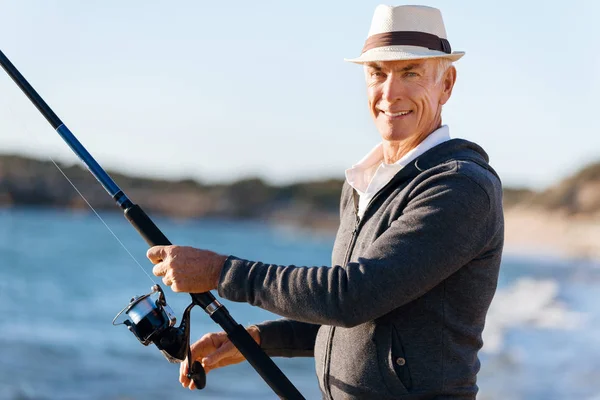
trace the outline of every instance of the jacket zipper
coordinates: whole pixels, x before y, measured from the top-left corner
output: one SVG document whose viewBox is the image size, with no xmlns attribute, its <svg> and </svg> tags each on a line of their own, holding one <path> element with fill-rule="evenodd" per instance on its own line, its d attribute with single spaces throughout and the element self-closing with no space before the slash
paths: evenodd
<svg viewBox="0 0 600 400">
<path fill-rule="evenodd" d="M 358 193 L 353 188 L 353 200 L 355 220 L 355 224 L 351 239 L 346 251 L 344 261 L 344 266 L 348 264 L 350 259 L 352 249 L 354 246 L 361 223 L 363 221 L 367 211 L 374 201 L 390 186 L 398 179 L 394 177 L 382 188 L 374 195 L 367 205 L 363 213 L 363 218 L 361 219 L 358 215 L 359 203 L 358 205 L 359 198 Z M 326 393 L 328 400 L 333 400 L 331 394 L 329 379 L 330 361 L 332 342 L 335 329 L 335 326 L 332 326 L 328 336 L 327 346 L 323 371 L 323 380 Z"/>
<path fill-rule="evenodd" d="M 351 252 L 355 242 L 358 230 L 361 220 L 358 214 L 358 196 L 357 192 L 353 189 L 353 201 L 354 207 L 355 225 L 353 230 L 351 239 L 346 251 L 344 259 L 344 267 L 348 264 L 350 258 Z"/>
<path fill-rule="evenodd" d="M 323 379 L 324 385 L 328 399 L 332 400 L 329 379 L 330 361 L 332 342 L 335 329 L 335 326 L 332 326 L 329 333 L 328 338 L 325 359 L 325 363 L 323 371 Z M 358 215 L 358 209 L 357 194 L 355 190 L 353 190 L 353 199 L 354 207 L 355 223 L 351 239 L 347 247 L 344 259 L 344 266 L 348 264 L 352 249 L 356 240 L 357 234 L 361 219 Z"/>
</svg>

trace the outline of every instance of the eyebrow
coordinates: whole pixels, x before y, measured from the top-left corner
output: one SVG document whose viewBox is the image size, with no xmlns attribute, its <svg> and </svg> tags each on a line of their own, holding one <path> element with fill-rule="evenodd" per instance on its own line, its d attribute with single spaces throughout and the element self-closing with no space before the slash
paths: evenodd
<svg viewBox="0 0 600 400">
<path fill-rule="evenodd" d="M 373 62 L 371 62 L 366 64 L 367 66 L 368 67 L 373 69 L 379 71 L 382 69 L 379 65 Z"/>
<path fill-rule="evenodd" d="M 400 69 L 400 71 L 404 72 L 409 71 L 415 69 L 420 69 L 423 67 L 423 63 L 419 62 L 415 63 L 411 63 Z M 381 65 L 377 63 L 373 62 L 371 63 L 366 64 L 368 67 L 373 69 L 377 71 L 381 71 L 382 69 Z"/>
<path fill-rule="evenodd" d="M 401 69 L 401 71 L 409 71 L 409 70 L 422 68 L 423 64 L 421 63 L 412 63 Z"/>
</svg>

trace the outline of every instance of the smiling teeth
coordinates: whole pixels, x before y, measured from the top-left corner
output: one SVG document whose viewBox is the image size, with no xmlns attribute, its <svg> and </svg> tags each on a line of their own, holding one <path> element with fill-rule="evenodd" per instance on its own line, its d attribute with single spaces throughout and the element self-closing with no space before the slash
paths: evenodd
<svg viewBox="0 0 600 400">
<path fill-rule="evenodd" d="M 384 111 L 384 114 L 390 117 L 393 117 L 405 115 L 409 113 L 411 112 L 409 111 L 403 111 L 395 113 L 391 113 L 386 111 Z"/>
</svg>

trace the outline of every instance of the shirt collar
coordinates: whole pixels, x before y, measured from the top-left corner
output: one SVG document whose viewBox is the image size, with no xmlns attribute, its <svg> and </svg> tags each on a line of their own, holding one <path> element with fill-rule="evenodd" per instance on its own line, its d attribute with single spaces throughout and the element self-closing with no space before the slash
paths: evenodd
<svg viewBox="0 0 600 400">
<path fill-rule="evenodd" d="M 365 192 L 378 167 L 383 164 L 383 142 L 379 142 L 368 154 L 350 168 L 345 171 L 345 174 L 348 184 L 361 193 Z M 427 136 L 424 140 L 393 164 L 384 164 L 385 167 L 393 166 L 399 170 L 414 160 L 426 151 L 450 139 L 449 128 L 446 124 L 442 126 Z"/>
</svg>

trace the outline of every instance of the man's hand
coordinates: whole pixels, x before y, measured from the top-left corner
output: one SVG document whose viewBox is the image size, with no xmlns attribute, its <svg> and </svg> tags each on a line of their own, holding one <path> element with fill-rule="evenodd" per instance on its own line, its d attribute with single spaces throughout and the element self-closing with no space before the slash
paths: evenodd
<svg viewBox="0 0 600 400">
<path fill-rule="evenodd" d="M 246 359 L 237 349 L 228 338 L 225 332 L 219 332 L 217 333 L 210 333 L 205 335 L 191 346 L 192 362 L 196 361 L 200 361 L 203 366 L 206 373 L 213 369 L 239 363 Z M 187 387 L 191 390 L 196 388 L 194 382 L 186 377 L 188 370 L 188 364 L 187 359 L 180 363 L 180 375 L 179 379 L 183 387 Z M 251 326 L 246 329 L 256 342 L 260 345 L 260 336 L 257 326 Z"/>
<path fill-rule="evenodd" d="M 192 247 L 176 246 L 154 246 L 148 250 L 147 256 L 154 265 L 153 271 L 154 275 L 161 277 L 165 285 L 170 286 L 173 291 L 177 292 L 204 293 L 217 288 L 221 272 L 227 256 L 222 255 L 206 250 L 197 249 Z"/>
</svg>

